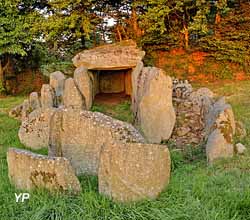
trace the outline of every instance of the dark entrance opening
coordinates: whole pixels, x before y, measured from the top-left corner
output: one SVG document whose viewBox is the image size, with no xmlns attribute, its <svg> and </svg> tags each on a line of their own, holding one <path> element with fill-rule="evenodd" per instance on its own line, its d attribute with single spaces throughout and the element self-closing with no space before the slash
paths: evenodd
<svg viewBox="0 0 250 220">
<path fill-rule="evenodd" d="M 94 89 L 95 97 L 94 102 L 96 103 L 103 104 L 107 104 L 114 105 L 129 100 L 132 93 L 131 69 L 127 70 L 101 70 L 97 71 L 93 74 L 94 78 Z"/>
</svg>

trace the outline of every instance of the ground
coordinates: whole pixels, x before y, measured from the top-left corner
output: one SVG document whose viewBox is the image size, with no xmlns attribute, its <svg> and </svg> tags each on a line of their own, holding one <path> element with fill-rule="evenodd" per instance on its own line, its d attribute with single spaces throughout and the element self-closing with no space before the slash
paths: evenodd
<svg viewBox="0 0 250 220">
<path fill-rule="evenodd" d="M 6 97 L 0 99 L 0 220 L 40 220 L 44 219 L 57 220 L 77 219 L 96 220 L 112 219 L 119 220 L 152 220 L 164 219 L 171 220 L 230 220 L 245 220 L 250 219 L 250 153 L 243 156 L 236 156 L 232 159 L 219 161 L 213 166 L 207 166 L 203 150 L 193 150 L 187 147 L 186 152 L 179 152 L 171 148 L 172 166 L 171 180 L 169 185 L 159 198 L 153 201 L 145 201 L 133 204 L 123 204 L 115 203 L 108 199 L 98 194 L 97 177 L 83 176 L 80 179 L 83 191 L 79 196 L 74 197 L 67 195 L 62 195 L 58 194 L 52 195 L 45 191 L 41 190 L 32 191 L 30 201 L 22 203 L 15 203 L 15 193 L 24 192 L 16 189 L 9 183 L 7 170 L 6 153 L 8 147 L 24 147 L 19 141 L 17 135 L 19 122 L 7 116 L 8 110 L 22 101 L 25 97 Z M 245 125 L 249 134 L 250 128 L 250 81 L 231 83 L 205 84 L 219 95 L 226 95 L 228 101 L 232 104 L 237 120 L 241 120 Z M 102 104 L 95 104 L 92 110 L 104 112 L 122 120 L 131 121 L 132 117 L 130 110 L 130 103 L 126 101 L 115 106 Z M 240 141 L 246 145 L 249 150 L 250 139 L 247 137 L 242 140 L 234 140 Z M 42 153 L 46 153 L 46 149 L 38 152 Z"/>
</svg>

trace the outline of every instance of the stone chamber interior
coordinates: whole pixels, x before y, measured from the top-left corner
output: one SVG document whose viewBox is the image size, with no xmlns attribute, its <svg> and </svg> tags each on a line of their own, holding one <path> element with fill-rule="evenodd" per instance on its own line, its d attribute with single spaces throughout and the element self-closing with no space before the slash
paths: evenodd
<svg viewBox="0 0 250 220">
<path fill-rule="evenodd" d="M 130 100 L 130 99 L 132 92 L 131 69 L 126 69 L 128 70 L 104 70 L 92 71 L 93 80 L 94 98 L 94 103 L 101 104 L 118 104 L 124 101 Z"/>
</svg>

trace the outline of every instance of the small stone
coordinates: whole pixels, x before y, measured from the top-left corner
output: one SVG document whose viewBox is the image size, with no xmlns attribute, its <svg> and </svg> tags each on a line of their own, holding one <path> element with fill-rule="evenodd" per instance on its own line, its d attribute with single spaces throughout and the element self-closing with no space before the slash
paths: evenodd
<svg viewBox="0 0 250 220">
<path fill-rule="evenodd" d="M 239 143 L 238 142 L 235 146 L 236 148 L 236 152 L 239 154 L 244 154 L 247 149 L 246 148 L 243 144 Z"/>
</svg>

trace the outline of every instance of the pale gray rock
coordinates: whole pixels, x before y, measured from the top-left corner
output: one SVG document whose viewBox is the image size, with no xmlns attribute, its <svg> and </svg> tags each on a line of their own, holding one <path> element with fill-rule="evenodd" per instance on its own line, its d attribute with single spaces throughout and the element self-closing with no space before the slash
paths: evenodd
<svg viewBox="0 0 250 220">
<path fill-rule="evenodd" d="M 80 67 L 76 69 L 74 73 L 74 79 L 76 84 L 82 95 L 85 99 L 86 107 L 87 110 L 90 110 L 92 106 L 93 100 L 94 95 L 93 80 L 91 80 L 90 72 L 85 68 L 84 67 Z"/>
<path fill-rule="evenodd" d="M 169 182 L 171 166 L 170 154 L 166 146 L 150 144 L 132 143 L 110 143 L 104 145 L 101 152 L 99 170 L 98 174 L 99 188 L 100 193 L 120 202 L 133 202 L 145 199 L 155 199 L 167 186 Z"/>
<path fill-rule="evenodd" d="M 141 128 L 143 133 L 149 142 L 154 143 L 161 143 L 161 141 L 168 140 L 171 135 L 176 121 L 176 117 L 172 102 L 172 80 L 163 70 L 156 68 L 147 67 L 143 68 L 141 72 L 135 80 L 137 81 L 136 88 L 136 98 L 133 109 L 139 111 L 134 112 L 135 120 Z"/>
<path fill-rule="evenodd" d="M 88 50 L 86 50 L 78 54 L 73 58 L 73 62 L 76 67 L 85 67 L 90 70 L 115 70 L 130 69 L 135 67 L 139 61 L 143 59 L 145 55 L 145 52 L 139 49 L 134 41 L 130 40 L 113 44 L 109 44 L 98 47 Z"/>
<path fill-rule="evenodd" d="M 207 122 L 206 130 L 208 135 L 207 141 L 206 148 L 207 159 L 209 163 L 213 163 L 215 159 L 232 157 L 234 152 L 233 140 L 233 136 L 235 133 L 235 124 L 233 112 L 231 107 L 229 104 L 225 104 L 225 100 L 220 98 L 213 106 L 210 110 L 209 114 L 211 118 Z"/>
<path fill-rule="evenodd" d="M 236 149 L 236 153 L 240 154 L 244 154 L 246 151 L 247 150 L 245 146 L 241 143 L 238 143 L 235 145 Z"/>
<path fill-rule="evenodd" d="M 44 84 L 42 87 L 41 92 L 41 104 L 42 108 L 53 108 L 54 106 L 55 95 L 52 87 L 48 84 Z"/>
<path fill-rule="evenodd" d="M 62 110 L 58 110 L 52 119 L 53 128 L 50 140 L 49 155 L 54 156 L 63 156 L 69 159 L 77 174 L 89 174 L 96 175 L 98 170 L 101 147 L 115 141 L 119 143 L 128 142 L 145 142 L 144 138 L 141 135 L 132 125 L 112 118 L 101 113 L 86 111 L 78 111 L 71 109 L 66 109 Z"/>
<path fill-rule="evenodd" d="M 20 128 L 18 134 L 21 143 L 28 147 L 32 149 L 36 149 L 47 148 L 49 144 L 50 120 L 56 110 L 52 108 L 48 108 L 43 110 L 41 109 L 36 110 L 29 114 L 25 120 L 23 120 Z"/>
<path fill-rule="evenodd" d="M 29 100 L 30 106 L 32 110 L 33 112 L 33 110 L 37 110 L 37 109 L 41 108 L 41 105 L 38 93 L 36 92 L 32 92 L 29 97 Z"/>
<path fill-rule="evenodd" d="M 63 104 L 63 100 L 64 85 L 66 77 L 65 76 L 62 72 L 58 71 L 55 72 L 50 74 L 50 85 L 53 89 L 55 93 L 55 100 L 54 105 L 57 107 Z"/>
<path fill-rule="evenodd" d="M 8 169 L 8 173 L 10 181 L 13 184 L 19 189 L 26 190 L 30 190 L 36 188 L 46 189 L 53 192 L 55 191 L 75 193 L 76 194 L 81 191 L 81 187 L 72 167 L 67 159 L 62 157 L 50 157 L 33 153 L 28 151 L 13 148 L 9 148 L 7 155 Z"/>
<path fill-rule="evenodd" d="M 65 85 L 63 97 L 63 103 L 66 109 L 67 108 L 71 108 L 81 110 L 86 109 L 85 102 L 85 98 L 80 92 L 75 83 L 74 79 L 70 78 L 69 78 L 65 81 Z"/>
</svg>

